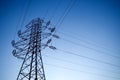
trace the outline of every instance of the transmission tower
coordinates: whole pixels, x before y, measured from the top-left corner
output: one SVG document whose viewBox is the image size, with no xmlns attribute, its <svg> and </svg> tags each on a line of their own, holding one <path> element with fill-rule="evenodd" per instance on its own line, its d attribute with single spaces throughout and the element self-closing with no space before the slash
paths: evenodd
<svg viewBox="0 0 120 80">
<path fill-rule="evenodd" d="M 22 59 L 23 61 L 22 65 L 19 72 L 16 80 L 46 80 L 45 75 L 43 64 L 41 53 L 41 50 L 46 49 L 44 48 L 48 47 L 54 50 L 57 48 L 53 46 L 50 46 L 50 42 L 52 41 L 52 37 L 58 38 L 60 37 L 54 34 L 55 30 L 55 27 L 50 27 L 50 21 L 45 22 L 43 19 L 37 18 L 35 19 L 34 19 L 28 23 L 25 27 L 26 27 L 26 30 L 23 31 L 19 30 L 18 33 L 19 40 L 18 41 L 12 40 L 12 45 L 14 48 L 13 53 L 12 51 L 13 56 L 17 57 L 18 59 Z"/>
</svg>

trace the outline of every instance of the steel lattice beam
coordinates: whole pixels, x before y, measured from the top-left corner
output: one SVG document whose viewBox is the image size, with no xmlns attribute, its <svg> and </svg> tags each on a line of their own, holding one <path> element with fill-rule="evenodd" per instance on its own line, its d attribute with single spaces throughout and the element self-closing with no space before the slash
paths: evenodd
<svg viewBox="0 0 120 80">
<path fill-rule="evenodd" d="M 12 53 L 13 53 L 14 56 L 18 58 L 23 60 L 23 62 L 18 75 L 17 80 L 46 80 L 45 75 L 43 64 L 41 53 L 41 50 L 46 48 L 47 47 L 51 48 L 52 49 L 57 49 L 53 46 L 49 46 L 49 42 L 50 43 L 52 39 L 51 39 L 52 37 L 59 38 L 58 36 L 54 34 L 55 28 L 53 27 L 49 27 L 50 23 L 50 21 L 46 22 L 44 22 L 44 20 L 39 18 L 35 18 L 37 19 L 34 19 L 28 24 L 26 26 L 27 29 L 26 30 L 22 32 L 20 29 L 18 32 L 18 37 L 21 39 L 18 41 L 16 43 L 14 39 L 12 42 L 11 42 L 14 48 L 15 48 Z"/>
</svg>

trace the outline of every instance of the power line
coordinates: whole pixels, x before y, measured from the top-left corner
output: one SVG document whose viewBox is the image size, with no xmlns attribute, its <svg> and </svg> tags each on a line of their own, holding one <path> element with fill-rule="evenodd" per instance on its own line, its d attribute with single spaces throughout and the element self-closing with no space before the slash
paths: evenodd
<svg viewBox="0 0 120 80">
<path fill-rule="evenodd" d="M 73 6 L 74 6 L 75 2 L 77 1 L 75 0 L 72 2 L 72 0 L 70 0 L 70 2 L 68 4 L 65 10 L 55 25 L 54 24 L 55 28 L 58 28 L 58 26 L 60 27 L 64 19 L 65 19 L 65 17 L 68 15 L 69 12 L 69 13 Z M 54 35 L 56 33 L 57 29 L 55 30 Z M 58 24 L 59 24 L 59 25 Z M 57 25 L 58 25 L 58 26 Z M 51 39 L 52 39 L 52 38 Z"/>
<path fill-rule="evenodd" d="M 74 53 L 69 51 L 67 51 L 60 49 L 56 49 L 59 51 L 69 54 L 80 57 L 93 61 L 105 64 L 110 65 L 115 67 L 119 67 L 120 69 L 120 66 L 118 65 L 117 65 L 107 62 L 96 59 L 92 58 L 79 54 Z"/>
<path fill-rule="evenodd" d="M 115 72 L 110 70 L 102 69 L 97 67 L 84 64 L 82 64 L 74 62 L 67 60 L 55 57 L 49 56 L 44 54 L 43 56 L 56 60 L 68 63 L 73 64 L 80 66 L 83 66 L 89 68 L 100 70 L 109 72 L 117 74 L 119 74 Z"/>
<path fill-rule="evenodd" d="M 15 32 L 13 39 L 15 39 L 18 28 L 20 22 L 22 18 L 23 13 L 25 5 L 25 3 L 24 3 L 21 9 L 19 18 L 18 19 L 16 27 Z M 21 26 L 21 25 L 20 24 L 20 26 Z"/>
<path fill-rule="evenodd" d="M 31 4 L 31 1 L 33 0 L 28 0 L 28 2 L 27 6 L 25 10 L 25 12 L 23 16 L 23 19 L 21 23 L 21 30 L 22 28 L 24 23 L 27 15 L 28 13 L 29 8 Z"/>
<path fill-rule="evenodd" d="M 80 39 L 81 35 L 80 37 L 76 37 L 72 35 L 59 31 L 57 32 L 66 36 L 70 37 L 74 39 L 79 40 L 87 44 L 92 45 L 96 47 L 98 47 L 106 50 L 107 49 L 103 47 L 98 45 L 99 44 L 92 43 L 89 41 L 82 38 L 83 39 Z"/>
<path fill-rule="evenodd" d="M 51 15 L 50 19 L 52 22 L 53 17 L 54 19 L 55 14 L 57 11 L 57 10 L 61 4 L 61 1 L 63 0 L 59 0 L 57 3 L 52 15 Z"/>
<path fill-rule="evenodd" d="M 43 18 L 45 19 L 48 14 L 48 12 L 49 8 L 46 9 L 48 10 L 46 10 L 44 15 Z"/>
<path fill-rule="evenodd" d="M 109 51 L 109 52 L 115 52 L 116 53 L 116 51 L 113 51 L 111 48 L 106 47 L 102 45 L 99 45 L 95 41 L 89 40 L 88 39 L 85 39 L 83 38 L 83 35 L 79 35 L 77 33 L 69 32 L 69 31 L 64 31 L 64 32 L 58 31 L 58 33 L 63 34 L 63 35 L 66 35 L 66 36 L 73 37 L 74 39 L 83 41 L 84 42 L 88 44 L 93 45 L 97 47 L 101 48 L 107 51 Z M 74 36 L 73 35 L 76 35 L 76 37 Z M 66 34 L 65 32 L 67 32 Z M 71 35 L 71 33 L 73 34 Z M 79 38 L 78 36 L 80 36 Z M 63 30 L 62 30 L 63 31 Z M 69 33 L 68 32 L 69 32 Z M 69 34 L 70 33 L 70 34 Z M 82 37 L 82 38 L 81 38 Z"/>
<path fill-rule="evenodd" d="M 101 54 L 108 55 L 114 57 L 118 59 L 120 59 L 120 57 L 118 56 L 113 55 L 103 51 L 93 48 L 83 44 L 77 43 L 67 39 L 63 38 L 60 39 L 63 40 L 67 42 L 71 43 L 75 45 L 84 47 L 91 50 L 98 52 Z"/>
<path fill-rule="evenodd" d="M 64 69 L 73 71 L 83 73 L 91 75 L 94 75 L 104 77 L 108 78 L 112 79 L 110 78 L 116 79 L 120 79 L 120 78 L 111 76 L 106 75 L 97 73 L 92 72 L 88 72 L 80 70 L 75 69 L 62 66 L 60 66 L 53 64 L 44 63 L 44 64 L 54 67 Z"/>
<path fill-rule="evenodd" d="M 62 24 L 65 18 L 71 10 L 75 4 L 76 2 L 76 0 L 74 0 L 72 4 L 66 13 L 63 17 L 58 27 L 59 29 Z"/>
<path fill-rule="evenodd" d="M 67 6 L 62 14 L 55 25 L 56 28 L 57 26 L 61 20 L 63 16 L 64 16 L 70 5 L 72 0 L 70 0 Z"/>
<path fill-rule="evenodd" d="M 73 3 L 72 0 L 70 0 L 66 8 L 65 9 L 65 10 L 61 16 L 58 20 L 56 24 L 55 25 L 54 24 L 55 28 L 58 28 L 58 26 L 60 27 L 65 18 L 68 14 L 74 5 L 75 5 L 76 1 L 77 0 L 73 0 Z M 48 12 L 48 11 L 47 9 L 46 16 Z M 56 33 L 56 31 L 57 29 L 55 31 L 54 33 Z M 56 10 L 58 8 L 57 6 Z M 58 25 L 58 24 L 59 24 L 60 25 Z"/>
<path fill-rule="evenodd" d="M 55 27 L 59 28 L 63 22 L 65 18 L 68 14 L 72 8 L 74 6 L 75 2 L 77 1 L 75 0 L 72 2 L 72 0 L 70 0 L 70 1 L 67 6 L 63 14 L 62 14 L 62 16 L 59 18 L 58 22 L 55 24 Z M 72 4 L 70 5 L 70 4 Z M 59 25 L 58 24 L 59 24 Z M 58 26 L 57 26 L 58 25 Z"/>
</svg>

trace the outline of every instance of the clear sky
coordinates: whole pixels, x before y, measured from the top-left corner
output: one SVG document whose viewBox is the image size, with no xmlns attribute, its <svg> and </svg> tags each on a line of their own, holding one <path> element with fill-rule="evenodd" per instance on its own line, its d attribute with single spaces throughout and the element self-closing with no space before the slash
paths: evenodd
<svg viewBox="0 0 120 80">
<path fill-rule="evenodd" d="M 47 80 L 120 80 L 120 1 L 118 0 L 32 0 L 31 1 L 29 5 L 29 0 L 0 0 L 0 80 L 15 80 L 18 74 L 19 70 L 21 66 L 22 60 L 15 58 L 12 54 L 13 47 L 11 46 L 11 42 L 13 39 L 17 40 L 17 31 L 20 29 L 24 30 L 25 28 L 24 26 L 32 19 L 37 17 L 44 18 L 45 21 L 51 20 L 51 26 L 54 26 L 63 14 L 67 6 L 68 5 L 69 5 L 69 9 L 71 5 L 72 7 L 70 10 L 63 20 L 63 24 L 57 25 L 58 28 L 56 34 L 60 36 L 60 39 L 53 39 L 51 45 L 56 46 L 57 50 L 50 50 L 48 47 L 46 50 L 42 51 L 44 66 Z M 23 16 L 25 16 L 25 19 L 23 25 L 22 23 L 23 19 Z M 72 2 L 73 4 L 75 2 L 76 3 L 72 6 Z"/>
</svg>

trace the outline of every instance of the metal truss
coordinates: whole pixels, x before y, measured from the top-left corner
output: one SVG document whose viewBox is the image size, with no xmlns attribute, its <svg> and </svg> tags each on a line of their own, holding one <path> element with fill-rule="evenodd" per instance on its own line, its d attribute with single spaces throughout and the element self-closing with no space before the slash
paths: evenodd
<svg viewBox="0 0 120 80">
<path fill-rule="evenodd" d="M 52 39 L 52 37 L 58 38 L 60 37 L 54 34 L 55 30 L 55 27 L 50 27 L 50 21 L 46 22 L 42 19 L 38 18 L 31 20 L 25 27 L 26 27 L 26 30 L 23 31 L 19 30 L 18 33 L 19 40 L 17 41 L 13 40 L 11 43 L 14 48 L 13 53 L 12 51 L 13 56 L 17 57 L 18 59 L 22 59 L 23 61 L 22 65 L 19 72 L 18 76 L 16 80 L 46 80 L 45 75 L 43 64 L 41 53 L 41 50 L 46 48 L 47 47 L 48 47 L 54 50 L 57 48 L 53 46 L 48 45 L 51 43 Z"/>
</svg>

